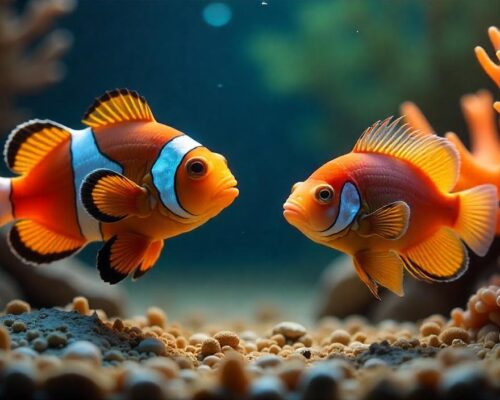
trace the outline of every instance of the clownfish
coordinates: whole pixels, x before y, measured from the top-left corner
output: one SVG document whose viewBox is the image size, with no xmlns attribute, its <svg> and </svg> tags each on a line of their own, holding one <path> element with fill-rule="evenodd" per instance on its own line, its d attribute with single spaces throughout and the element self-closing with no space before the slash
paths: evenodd
<svg viewBox="0 0 500 400">
<path fill-rule="evenodd" d="M 391 121 L 390 117 L 366 129 L 351 152 L 324 164 L 306 180 L 295 184 L 284 206 L 284 218 L 313 241 L 351 255 L 356 273 L 378 299 L 378 284 L 399 295 L 403 295 L 403 273 L 405 269 L 416 278 L 428 282 L 444 282 L 458 279 L 468 268 L 468 252 L 463 242 L 479 256 L 486 254 L 494 237 L 498 203 L 496 186 L 486 184 L 456 193 L 450 193 L 458 179 L 459 156 L 453 144 L 444 138 L 415 131 L 399 123 L 401 118 Z"/>
<path fill-rule="evenodd" d="M 32 120 L 19 126 L 11 132 L 5 146 L 5 160 L 11 171 L 19 175 L 13 178 L 0 178 L 0 225 L 15 221 L 8 235 L 8 242 L 14 253 L 25 262 L 38 265 L 62 259 L 75 254 L 89 242 L 105 241 L 97 256 L 97 267 L 103 280 L 111 284 L 117 283 L 129 275 L 138 278 L 152 268 L 162 252 L 164 240 L 192 230 L 214 217 L 231 204 L 238 195 L 237 182 L 228 167 L 226 159 L 178 130 L 155 121 L 149 105 L 137 92 L 126 89 L 117 89 L 106 93 L 95 101 L 82 119 L 87 129 L 75 130 L 49 120 Z"/>
</svg>

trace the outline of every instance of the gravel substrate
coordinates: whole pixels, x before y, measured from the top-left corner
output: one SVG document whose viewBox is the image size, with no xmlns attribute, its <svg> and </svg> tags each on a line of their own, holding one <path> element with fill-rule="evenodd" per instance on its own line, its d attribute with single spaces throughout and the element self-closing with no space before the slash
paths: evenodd
<svg viewBox="0 0 500 400">
<path fill-rule="evenodd" d="M 262 320 L 252 322 L 220 325 L 215 321 L 190 320 L 182 324 L 168 321 L 164 312 L 156 307 L 150 308 L 145 315 L 126 320 L 107 317 L 102 311 L 90 309 L 86 298 L 78 298 L 64 309 L 50 309 L 32 310 L 28 304 L 17 300 L 9 303 L 0 318 L 0 399 L 114 399 L 194 399 L 305 400 L 404 399 L 500 399 L 500 287 L 493 285 L 482 289 L 472 296 L 465 310 L 455 309 L 449 319 L 438 315 L 431 316 L 417 324 L 386 321 L 374 326 L 361 317 L 351 317 L 344 320 L 324 318 L 311 328 L 296 322 Z"/>
</svg>

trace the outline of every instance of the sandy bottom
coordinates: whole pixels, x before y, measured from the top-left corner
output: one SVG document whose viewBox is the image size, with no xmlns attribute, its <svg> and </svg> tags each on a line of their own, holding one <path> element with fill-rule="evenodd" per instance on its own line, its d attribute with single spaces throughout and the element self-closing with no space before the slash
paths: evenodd
<svg viewBox="0 0 500 400">
<path fill-rule="evenodd" d="M 252 319 L 243 313 L 235 318 L 222 312 L 216 317 L 206 315 L 202 312 L 178 322 L 172 321 L 160 307 L 150 307 L 145 314 L 129 319 L 110 318 L 99 310 L 92 310 L 85 298 L 77 298 L 63 309 L 32 310 L 28 303 L 12 301 L 0 316 L 0 398 L 13 399 L 251 399 L 255 400 L 292 399 L 320 400 L 325 399 L 500 399 L 500 286 L 488 286 L 473 295 L 464 309 L 455 309 L 448 317 L 433 315 L 417 324 L 388 321 L 373 326 L 361 317 L 351 317 L 344 320 L 325 318 L 315 323 L 303 323 L 281 320 L 273 309 L 262 308 Z M 243 297 L 244 291 L 239 290 L 239 298 Z"/>
</svg>

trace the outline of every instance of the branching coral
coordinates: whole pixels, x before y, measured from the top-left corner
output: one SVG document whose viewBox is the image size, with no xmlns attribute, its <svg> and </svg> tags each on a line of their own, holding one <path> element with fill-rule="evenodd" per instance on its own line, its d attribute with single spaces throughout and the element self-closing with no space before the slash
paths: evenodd
<svg viewBox="0 0 500 400">
<path fill-rule="evenodd" d="M 20 95 L 35 92 L 59 81 L 63 78 L 65 71 L 60 59 L 72 43 L 70 34 L 63 30 L 51 30 L 56 21 L 62 16 L 72 11 L 75 5 L 75 0 L 32 0 L 28 2 L 22 15 L 16 15 L 12 2 L 5 0 L 0 0 L 0 90 L 2 94 L 0 98 L 0 128 L 7 129 L 24 117 L 15 106 L 15 98 Z"/>
<path fill-rule="evenodd" d="M 482 47 L 478 46 L 474 49 L 478 60 L 482 67 L 485 71 L 496 84 L 500 89 L 500 65 L 495 63 L 488 55 Z M 488 31 L 489 36 L 495 50 L 497 58 L 500 62 L 500 31 L 495 27 L 490 27 Z M 500 113 L 500 102 L 496 102 L 494 106 L 496 111 Z"/>
</svg>

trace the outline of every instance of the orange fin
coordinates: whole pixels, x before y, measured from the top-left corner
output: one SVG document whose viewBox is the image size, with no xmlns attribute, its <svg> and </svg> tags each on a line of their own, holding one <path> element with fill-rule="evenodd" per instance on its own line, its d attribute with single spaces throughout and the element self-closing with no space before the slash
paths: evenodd
<svg viewBox="0 0 500 400">
<path fill-rule="evenodd" d="M 457 193 L 460 197 L 460 211 L 455 225 L 455 229 L 468 246 L 479 256 L 484 256 L 487 252 L 495 236 L 496 220 L 496 216 L 498 208 L 498 201 L 497 188 L 493 185 L 485 184 Z"/>
<path fill-rule="evenodd" d="M 359 223 L 358 233 L 362 236 L 366 236 L 377 235 L 385 239 L 396 240 L 402 237 L 407 232 L 410 214 L 410 208 L 404 201 L 397 201 L 380 208 L 372 213 L 361 217 Z"/>
<path fill-rule="evenodd" d="M 86 243 L 79 239 L 73 239 L 55 232 L 31 220 L 20 220 L 11 229 L 9 233 L 8 239 L 10 247 L 19 258 L 31 264 L 41 264 L 48 263 L 68 257 L 79 251 Z"/>
<path fill-rule="evenodd" d="M 130 274 L 135 272 L 134 278 L 140 277 L 152 267 L 157 260 L 161 252 L 163 245 L 163 241 L 155 241 L 143 236 L 130 233 L 117 234 L 107 241 L 99 251 L 97 258 L 97 267 L 103 280 L 111 284 L 117 283 L 125 278 Z"/>
<path fill-rule="evenodd" d="M 126 217 L 131 215 L 143 217 L 148 215 L 150 211 L 149 198 L 148 191 L 122 175 L 113 171 L 105 169 L 99 169 L 89 174 L 82 183 L 81 190 L 82 203 L 86 209 L 93 217 L 102 222 L 116 222 Z"/>
<path fill-rule="evenodd" d="M 403 117 L 405 121 L 411 128 L 426 134 L 430 135 L 435 133 L 432 127 L 429 122 L 420 109 L 414 102 L 406 101 L 400 105 L 400 113 Z"/>
<path fill-rule="evenodd" d="M 451 228 L 443 227 L 423 242 L 402 252 L 401 257 L 404 262 L 407 269 L 415 278 L 429 282 L 446 282 L 456 280 L 467 270 L 469 259 L 466 248 L 456 233 Z"/>
<path fill-rule="evenodd" d="M 362 264 L 363 258 L 360 259 L 359 254 L 359 253 L 353 256 L 353 263 L 355 270 L 359 277 L 362 281 L 368 288 L 373 295 L 380 301 L 380 297 L 378 293 L 378 286 L 376 282 L 367 274 Z"/>
<path fill-rule="evenodd" d="M 123 122 L 135 122 L 139 121 L 150 122 L 154 121 L 154 117 L 149 106 L 144 98 L 135 91 L 127 89 L 116 89 L 107 92 L 96 100 L 84 116 L 82 122 L 88 126 L 93 128 L 105 126 Z"/>
<path fill-rule="evenodd" d="M 412 130 L 406 125 L 399 125 L 401 117 L 391 122 L 391 118 L 377 122 L 365 131 L 354 147 L 353 152 L 358 153 L 372 153 L 383 154 L 403 160 L 414 165 L 430 177 L 440 190 L 448 192 L 454 187 L 458 177 L 459 167 L 459 157 L 455 148 L 449 141 L 436 135 L 430 135 Z"/>
<path fill-rule="evenodd" d="M 4 150 L 4 155 L 6 163 L 12 172 L 23 174 L 29 171 L 43 159 L 54 149 L 59 145 L 70 139 L 71 134 L 67 128 L 52 121 L 48 120 L 32 120 L 18 126 L 12 131 L 7 140 Z"/>
<path fill-rule="evenodd" d="M 404 296 L 403 283 L 403 273 L 404 265 L 401 259 L 396 253 L 389 251 L 361 251 L 355 255 L 355 262 L 364 272 L 372 283 L 375 282 L 388 289 L 399 296 Z M 369 284 L 368 286 L 373 293 L 372 289 Z M 377 298 L 378 298 L 378 294 L 374 293 Z"/>
</svg>

